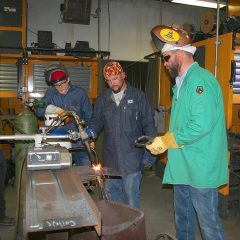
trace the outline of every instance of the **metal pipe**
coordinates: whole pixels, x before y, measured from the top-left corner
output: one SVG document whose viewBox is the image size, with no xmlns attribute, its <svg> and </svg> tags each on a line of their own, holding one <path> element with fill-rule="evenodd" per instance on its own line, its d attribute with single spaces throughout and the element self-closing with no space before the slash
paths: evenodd
<svg viewBox="0 0 240 240">
<path fill-rule="evenodd" d="M 39 134 L 31 135 L 24 135 L 26 134 L 22 135 L 21 134 L 17 135 L 0 135 L 0 140 L 34 140 L 38 137 L 42 138 L 43 139 L 66 139 L 70 138 L 70 135 L 43 135 Z"/>
<path fill-rule="evenodd" d="M 218 51 L 219 39 L 218 41 L 219 37 L 219 16 L 220 4 L 220 0 L 217 0 L 217 16 L 216 31 L 216 35 L 215 50 L 215 58 L 214 73 L 215 77 L 217 77 L 217 73 L 218 61 Z"/>
<path fill-rule="evenodd" d="M 46 140 L 47 139 L 71 139 L 70 135 L 48 135 L 40 134 L 30 135 L 21 134 L 17 135 L 2 135 L 0 136 L 0 140 L 34 140 L 35 142 L 35 147 L 42 147 L 42 141 Z"/>
</svg>

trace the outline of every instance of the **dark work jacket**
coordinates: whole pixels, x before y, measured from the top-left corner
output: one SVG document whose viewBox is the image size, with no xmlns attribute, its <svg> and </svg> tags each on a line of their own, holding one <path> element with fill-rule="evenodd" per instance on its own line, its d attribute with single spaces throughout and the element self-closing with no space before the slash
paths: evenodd
<svg viewBox="0 0 240 240">
<path fill-rule="evenodd" d="M 122 175 L 126 175 L 142 170 L 142 158 L 144 153 L 144 149 L 135 147 L 135 140 L 144 134 L 151 136 L 156 136 L 156 129 L 154 121 L 153 112 L 149 103 L 144 93 L 137 89 L 132 87 L 128 84 L 123 98 L 118 107 L 112 97 L 112 93 L 111 89 L 108 89 L 97 98 L 94 105 L 93 117 L 90 122 L 90 127 L 94 129 L 98 134 L 104 127 L 103 157 L 103 167 L 110 167 L 119 171 Z"/>
</svg>

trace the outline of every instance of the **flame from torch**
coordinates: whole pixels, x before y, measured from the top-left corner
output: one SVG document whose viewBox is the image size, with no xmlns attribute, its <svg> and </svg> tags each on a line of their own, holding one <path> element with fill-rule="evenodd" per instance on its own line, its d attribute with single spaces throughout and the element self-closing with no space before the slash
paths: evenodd
<svg viewBox="0 0 240 240">
<path fill-rule="evenodd" d="M 100 163 L 96 165 L 94 164 L 92 165 L 92 169 L 97 172 L 101 171 L 102 169 L 102 167 Z"/>
</svg>

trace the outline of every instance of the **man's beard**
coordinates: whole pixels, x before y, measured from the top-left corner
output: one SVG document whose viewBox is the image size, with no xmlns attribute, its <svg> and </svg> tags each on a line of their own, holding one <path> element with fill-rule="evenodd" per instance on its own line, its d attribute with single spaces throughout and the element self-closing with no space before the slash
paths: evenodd
<svg viewBox="0 0 240 240">
<path fill-rule="evenodd" d="M 121 92 L 122 89 L 124 84 L 124 80 L 122 84 L 120 85 L 122 86 L 119 86 L 117 90 L 113 90 L 112 88 L 113 93 L 116 94 L 120 92 Z"/>
<path fill-rule="evenodd" d="M 119 86 L 117 90 L 113 91 L 115 90 L 111 90 L 116 94 L 118 93 L 122 90 L 122 86 Z"/>
<path fill-rule="evenodd" d="M 169 69 L 170 76 L 174 79 L 178 76 L 178 68 L 177 67 L 173 67 Z"/>
</svg>

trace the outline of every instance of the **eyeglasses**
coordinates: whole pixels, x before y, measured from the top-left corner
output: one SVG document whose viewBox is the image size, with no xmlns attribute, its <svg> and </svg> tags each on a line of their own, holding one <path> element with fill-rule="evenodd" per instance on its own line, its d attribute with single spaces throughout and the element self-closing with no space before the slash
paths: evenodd
<svg viewBox="0 0 240 240">
<path fill-rule="evenodd" d="M 171 57 L 170 55 L 165 55 L 167 56 L 162 56 L 162 58 L 164 62 L 168 62 Z"/>
<path fill-rule="evenodd" d="M 67 83 L 67 80 L 65 80 L 65 81 L 54 84 L 52 85 L 55 87 L 59 87 L 59 88 L 63 86 L 63 85 Z"/>
</svg>

